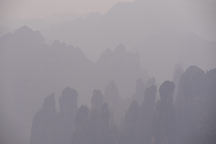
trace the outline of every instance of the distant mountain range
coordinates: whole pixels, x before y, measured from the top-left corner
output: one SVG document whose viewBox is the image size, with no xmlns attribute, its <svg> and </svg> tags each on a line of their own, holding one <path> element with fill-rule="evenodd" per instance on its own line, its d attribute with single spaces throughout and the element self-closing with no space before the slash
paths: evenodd
<svg viewBox="0 0 216 144">
<path fill-rule="evenodd" d="M 84 52 L 92 59 L 97 59 L 102 51 L 107 48 L 114 48 L 120 43 L 124 44 L 130 49 L 139 53 L 141 60 L 141 65 L 154 75 L 167 78 L 171 75 L 172 69 L 176 63 L 180 63 L 186 66 L 192 64 L 198 65 L 205 69 L 208 69 L 214 66 L 216 46 L 216 42 L 207 40 L 199 36 L 194 32 L 199 22 L 185 10 L 185 3 L 188 8 L 194 3 L 194 10 L 198 7 L 197 3 L 203 3 L 202 0 L 195 2 L 165 0 L 161 1 L 155 0 L 138 0 L 134 2 L 123 2 L 116 5 L 103 15 L 99 14 L 91 14 L 85 17 L 73 20 L 50 25 L 50 27 L 42 31 L 47 38 L 62 40 L 77 46 L 81 47 Z M 207 2 L 207 4 L 202 6 L 206 8 L 211 4 Z M 166 65 L 167 69 L 162 69 L 161 65 Z M 160 74 L 156 73 L 160 70 Z M 203 11 L 207 11 L 205 8 Z"/>
</svg>

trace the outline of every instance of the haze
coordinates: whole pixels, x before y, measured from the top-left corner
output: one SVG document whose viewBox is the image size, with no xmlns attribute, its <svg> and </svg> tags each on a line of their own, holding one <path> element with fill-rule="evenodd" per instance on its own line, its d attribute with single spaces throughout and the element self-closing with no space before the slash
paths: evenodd
<svg viewBox="0 0 216 144">
<path fill-rule="evenodd" d="M 1 19 L 0 28 L 0 32 L 4 32 L 9 30 L 13 30 L 23 25 L 31 24 L 36 22 L 39 23 L 45 23 L 48 25 L 54 21 L 60 21 L 65 20 L 72 19 L 72 17 L 83 16 L 93 12 L 97 12 L 103 14 L 109 11 L 109 9 L 116 4 L 120 2 L 132 2 L 135 0 L 36 0 L 0 0 L 0 21 Z M 215 19 L 214 14 L 216 5 L 214 0 L 206 0 L 208 1 L 200 0 L 194 0 L 190 1 L 180 0 L 175 0 L 171 2 L 174 3 L 185 12 L 181 14 L 185 17 L 188 17 L 188 20 L 193 22 L 193 27 L 195 27 L 197 33 L 198 33 L 209 39 L 214 40 L 216 38 L 214 26 L 215 24 Z M 173 7 L 167 0 L 165 1 L 161 1 L 166 8 Z M 40 25 L 40 29 L 44 27 L 44 25 Z M 146 0 L 138 0 L 144 2 Z"/>
<path fill-rule="evenodd" d="M 216 118 L 215 103 L 216 69 L 216 0 L 95 0 L 0 0 L 0 144 L 144 144 L 182 144 L 205 143 L 210 142 L 215 144 Z"/>
<path fill-rule="evenodd" d="M 63 17 L 68 16 L 80 16 L 85 15 L 91 12 L 95 12 L 104 13 L 108 11 L 113 5 L 119 2 L 130 1 L 134 1 L 132 0 L 1 0 L 0 3 L 0 12 L 1 24 L 4 24 L 5 27 L 14 23 L 22 25 L 27 21 L 31 21 L 41 19 L 47 19 L 49 20 L 54 18 L 56 19 L 60 19 L 63 15 Z"/>
</svg>

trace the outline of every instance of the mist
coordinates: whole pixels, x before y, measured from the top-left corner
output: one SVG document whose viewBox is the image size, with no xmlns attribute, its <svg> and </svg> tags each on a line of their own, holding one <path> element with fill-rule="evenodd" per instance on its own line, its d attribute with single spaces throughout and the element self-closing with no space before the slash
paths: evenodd
<svg viewBox="0 0 216 144">
<path fill-rule="evenodd" d="M 215 105 L 216 99 L 216 69 L 216 31 L 215 27 L 216 21 L 215 17 L 216 3 L 212 0 L 184 1 L 176 0 L 133 0 L 106 0 L 102 1 L 94 0 L 70 1 L 30 0 L 32 1 L 22 0 L 14 1 L 0 1 L 0 132 L 0 144 L 115 144 L 192 144 L 215 143 L 216 117 Z"/>
</svg>

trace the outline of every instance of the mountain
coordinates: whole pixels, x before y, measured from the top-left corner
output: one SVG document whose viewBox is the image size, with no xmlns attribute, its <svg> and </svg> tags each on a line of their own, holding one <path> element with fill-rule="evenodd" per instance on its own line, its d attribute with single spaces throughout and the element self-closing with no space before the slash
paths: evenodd
<svg viewBox="0 0 216 144">
<path fill-rule="evenodd" d="M 57 98 L 61 95 L 61 91 L 68 86 L 75 88 L 79 94 L 79 104 L 88 104 L 93 90 L 97 88 L 103 90 L 110 81 L 114 80 L 119 87 L 120 94 L 124 97 L 130 97 L 134 92 L 134 87 L 136 79 L 146 77 L 140 66 L 138 55 L 128 51 L 123 45 L 119 45 L 115 50 L 105 50 L 97 62 L 93 62 L 88 59 L 81 49 L 56 40 L 50 44 L 47 43 L 45 39 L 39 31 L 35 31 L 25 25 L 14 32 L 6 34 L 0 37 L 0 49 L 1 53 L 0 62 L 0 91 L 0 103 L 1 101 L 0 112 L 7 119 L 5 125 L 9 135 L 16 134 L 15 139 L 8 139 L 10 143 L 27 143 L 29 142 L 32 117 L 38 109 L 44 98 L 51 93 L 55 92 Z"/>
<path fill-rule="evenodd" d="M 65 86 L 74 84 L 79 80 L 78 76 L 85 78 L 84 72 L 88 71 L 92 63 L 88 60 L 80 49 L 69 46 L 61 42 L 57 41 L 54 42 L 50 45 L 46 43 L 44 38 L 39 31 L 34 31 L 28 27 L 24 26 L 12 33 L 4 35 L 0 38 L 1 57 L 0 67 L 1 71 L 0 74 L 1 81 L 0 86 L 2 90 L 1 93 L 1 100 L 2 102 L 1 109 L 5 110 L 4 115 L 11 121 L 7 121 L 18 124 L 13 125 L 9 123 L 10 128 L 6 128 L 12 133 L 17 135 L 14 140 L 18 141 L 9 143 L 23 143 L 23 138 L 25 139 L 24 143 L 28 143 L 27 140 L 28 140 L 31 126 L 31 118 L 39 106 L 40 103 L 46 95 L 64 88 Z"/>
<path fill-rule="evenodd" d="M 186 11 L 187 6 L 190 7 L 193 3 L 192 1 L 189 5 L 187 1 L 169 0 L 165 0 L 161 1 L 157 0 L 138 0 L 133 2 L 125 2 L 119 3 L 114 6 L 105 14 L 93 14 L 88 16 L 65 22 L 61 22 L 61 24 L 54 24 L 48 29 L 42 31 L 46 36 L 47 38 L 56 39 L 60 39 L 78 46 L 82 47 L 83 51 L 92 59 L 96 60 L 104 49 L 116 47 L 119 43 L 122 43 L 132 50 L 140 54 L 141 58 L 141 65 L 147 69 L 151 73 L 161 79 L 169 79 L 172 72 L 172 69 L 176 63 L 180 63 L 186 66 L 193 64 L 198 65 L 204 69 L 208 69 L 216 65 L 211 61 L 215 61 L 215 56 L 211 54 L 215 52 L 216 42 L 207 40 L 202 37 L 197 33 L 203 30 L 197 28 L 200 24 L 198 20 L 195 20 L 196 16 L 192 15 L 194 9 L 190 11 Z M 163 69 L 160 65 L 166 65 L 167 69 Z M 198 7 L 197 2 L 194 2 L 194 7 Z"/>
</svg>

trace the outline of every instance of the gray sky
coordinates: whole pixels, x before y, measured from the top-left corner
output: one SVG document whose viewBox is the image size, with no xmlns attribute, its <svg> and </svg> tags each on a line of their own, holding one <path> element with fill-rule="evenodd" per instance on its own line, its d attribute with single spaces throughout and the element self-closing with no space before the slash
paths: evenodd
<svg viewBox="0 0 216 144">
<path fill-rule="evenodd" d="M 57 20 L 59 21 L 73 17 L 84 15 L 86 15 L 91 12 L 105 13 L 114 5 L 119 2 L 131 2 L 136 0 L 0 0 L 0 33 L 8 30 L 12 30 L 22 25 L 30 23 L 46 21 L 47 22 L 52 23 L 53 20 Z M 184 0 L 174 0 L 171 2 L 185 5 L 178 6 L 185 9 L 185 16 L 191 12 L 193 19 L 197 19 L 196 27 L 199 27 L 196 29 L 201 29 L 198 32 L 210 39 L 215 40 L 216 38 L 215 26 L 216 20 L 215 16 L 216 10 L 216 0 L 190 0 L 192 1 Z M 162 3 L 166 3 L 168 1 L 157 1 Z"/>
<path fill-rule="evenodd" d="M 0 0 L 0 16 L 5 20 L 9 22 L 13 22 L 14 20 L 27 19 L 35 19 L 44 18 L 62 15 L 71 15 L 75 16 L 84 15 L 90 12 L 98 12 L 103 13 L 107 11 L 115 4 L 119 2 L 128 1 L 134 1 L 132 0 Z"/>
</svg>

